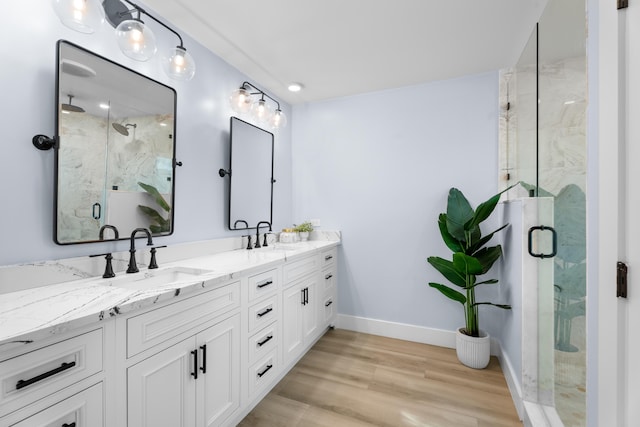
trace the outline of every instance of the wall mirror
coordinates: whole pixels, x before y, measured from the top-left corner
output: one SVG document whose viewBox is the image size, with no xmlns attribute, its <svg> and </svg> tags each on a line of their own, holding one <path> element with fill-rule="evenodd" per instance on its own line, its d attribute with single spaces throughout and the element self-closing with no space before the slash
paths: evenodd
<svg viewBox="0 0 640 427">
<path fill-rule="evenodd" d="M 231 117 L 230 130 L 231 147 L 230 154 L 230 165 L 231 170 L 229 198 L 229 228 L 232 230 L 254 228 L 261 221 L 272 223 L 272 216 L 273 178 L 273 158 L 274 138 L 273 134 L 235 117 Z"/>
<path fill-rule="evenodd" d="M 176 93 L 173 89 L 67 41 L 61 40 L 57 42 L 56 180 L 54 240 L 59 244 L 73 244 L 99 241 L 99 231 L 105 224 L 118 228 L 121 239 L 126 239 L 136 227 L 149 228 L 154 235 L 168 235 L 173 232 L 174 204 L 175 138 Z M 105 230 L 104 239 L 114 239 L 114 232 Z"/>
</svg>

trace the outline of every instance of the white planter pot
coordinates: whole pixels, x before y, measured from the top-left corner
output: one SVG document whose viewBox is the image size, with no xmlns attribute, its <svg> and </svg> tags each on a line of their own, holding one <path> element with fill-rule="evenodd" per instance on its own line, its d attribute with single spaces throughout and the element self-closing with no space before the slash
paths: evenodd
<svg viewBox="0 0 640 427">
<path fill-rule="evenodd" d="M 309 237 L 309 232 L 299 232 L 300 241 L 307 241 Z"/>
<path fill-rule="evenodd" d="M 480 329 L 480 337 L 472 337 L 460 332 L 464 328 L 459 328 L 456 333 L 456 351 L 459 361 L 466 366 L 476 369 L 483 369 L 488 365 L 490 358 L 490 335 Z"/>
</svg>

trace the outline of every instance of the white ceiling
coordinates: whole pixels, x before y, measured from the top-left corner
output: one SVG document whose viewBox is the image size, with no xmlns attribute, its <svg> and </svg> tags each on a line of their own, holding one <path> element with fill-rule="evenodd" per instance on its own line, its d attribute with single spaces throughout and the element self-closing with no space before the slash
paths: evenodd
<svg viewBox="0 0 640 427">
<path fill-rule="evenodd" d="M 277 98 L 294 104 L 388 89 L 504 68 L 515 64 L 547 0 L 254 0 L 145 0 L 145 4 L 181 32 L 189 35 L 249 77 L 250 81 Z M 296 95 L 285 89 L 290 82 L 301 82 L 306 89 Z"/>
</svg>

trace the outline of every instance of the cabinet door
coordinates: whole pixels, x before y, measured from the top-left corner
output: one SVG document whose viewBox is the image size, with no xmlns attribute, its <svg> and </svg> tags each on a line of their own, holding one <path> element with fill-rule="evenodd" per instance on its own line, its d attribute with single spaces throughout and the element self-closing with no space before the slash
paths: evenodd
<svg viewBox="0 0 640 427">
<path fill-rule="evenodd" d="M 314 336 L 318 333 L 319 325 L 318 319 L 319 307 L 320 302 L 318 281 L 315 277 L 306 280 L 302 286 L 305 293 L 306 291 L 306 299 L 302 309 L 303 313 L 303 339 L 305 342 L 316 337 Z"/>
<path fill-rule="evenodd" d="M 304 342 L 302 332 L 302 312 L 304 301 L 304 295 L 303 286 L 297 285 L 289 288 L 284 291 L 283 298 L 283 347 L 285 364 L 295 358 L 302 350 Z"/>
<path fill-rule="evenodd" d="M 189 338 L 163 351 L 128 368 L 127 375 L 128 427 L 191 427 L 195 425 L 195 381 L 192 373 L 199 367 L 195 365 L 194 355 L 190 353 L 196 349 L 195 338 Z"/>
<path fill-rule="evenodd" d="M 199 375 L 196 385 L 198 427 L 211 427 L 220 425 L 232 413 L 239 407 L 240 393 L 240 313 L 219 323 L 198 334 L 196 338 L 201 356 L 200 357 Z"/>
<path fill-rule="evenodd" d="M 30 427 L 34 426 L 51 427 L 69 426 L 84 427 L 98 427 L 104 425 L 103 408 L 103 398 L 102 383 L 99 383 L 68 398 L 24 420 L 12 425 L 12 427 Z"/>
</svg>

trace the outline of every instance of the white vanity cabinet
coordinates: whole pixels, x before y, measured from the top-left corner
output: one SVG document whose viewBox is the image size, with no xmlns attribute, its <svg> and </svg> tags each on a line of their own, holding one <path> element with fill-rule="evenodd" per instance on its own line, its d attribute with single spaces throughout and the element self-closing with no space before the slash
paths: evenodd
<svg viewBox="0 0 640 427">
<path fill-rule="evenodd" d="M 318 255 L 313 256 L 284 266 L 285 276 L 289 278 L 289 282 L 285 282 L 283 294 L 283 356 L 285 365 L 297 359 L 309 343 L 316 338 L 319 328 L 318 308 L 319 304 L 319 276 L 318 271 L 320 264 Z"/>
<path fill-rule="evenodd" d="M 103 328 L 99 327 L 76 335 L 64 334 L 37 348 L 15 355 L 7 353 L 0 354 L 0 426 L 91 426 L 103 426 L 105 422 L 103 411 L 103 347 L 104 333 Z"/>
<path fill-rule="evenodd" d="M 333 248 L 321 253 L 321 262 L 322 266 L 321 273 L 321 296 L 318 300 L 320 304 L 318 309 L 320 314 L 320 325 L 322 328 L 334 325 L 337 317 L 337 261 L 337 248 Z"/>
<path fill-rule="evenodd" d="M 131 427 L 211 427 L 221 425 L 240 406 L 240 339 L 241 335 L 240 306 L 240 282 L 235 282 L 221 287 L 145 313 L 119 320 L 120 330 L 127 334 L 126 387 L 126 426 Z"/>
</svg>

